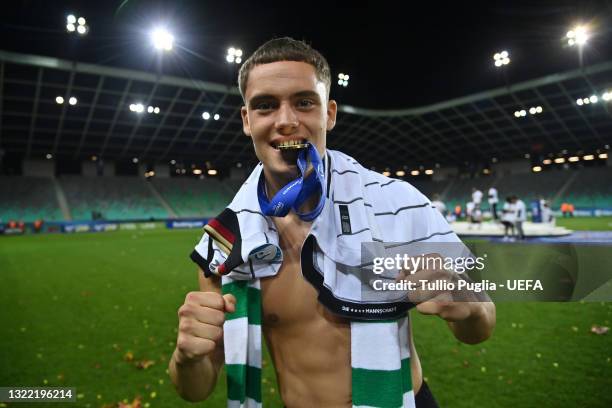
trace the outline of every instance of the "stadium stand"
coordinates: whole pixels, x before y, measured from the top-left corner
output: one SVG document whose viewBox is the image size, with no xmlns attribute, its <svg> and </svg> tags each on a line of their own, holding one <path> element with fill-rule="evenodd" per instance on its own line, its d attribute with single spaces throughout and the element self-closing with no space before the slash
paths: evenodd
<svg viewBox="0 0 612 408">
<path fill-rule="evenodd" d="M 453 181 L 452 181 L 448 191 L 445 197 L 443 197 L 447 203 L 447 207 L 451 208 L 458 204 L 464 207 L 467 202 L 471 201 L 472 189 L 474 186 L 483 192 L 483 205 L 487 208 L 487 194 L 489 187 L 495 183 L 496 178 L 492 176 L 488 177 L 473 178 L 457 178 Z"/>
<path fill-rule="evenodd" d="M 75 176 L 63 176 L 58 179 L 63 189 L 74 220 L 92 220 L 92 211 L 100 212 L 103 218 L 111 220 L 142 219 L 164 219 L 169 217 L 168 213 L 147 187 L 145 180 L 135 177 L 101 177 L 91 178 Z"/>
<path fill-rule="evenodd" d="M 238 188 L 234 183 L 224 183 L 214 180 L 207 180 L 185 179 L 180 178 L 166 179 L 161 178 L 153 180 L 153 184 L 179 217 L 203 217 L 214 216 L 220 213 L 230 202 Z"/>
<path fill-rule="evenodd" d="M 594 168 L 582 169 L 577 175 L 566 192 L 553 203 L 554 206 L 558 206 L 564 201 L 572 203 L 577 207 L 612 208 L 612 168 L 605 167 L 603 168 Z"/>
<path fill-rule="evenodd" d="M 16 177 L 0 176 L 0 190 L 2 198 L 0 201 L 0 219 L 3 223 L 9 220 L 17 220 L 27 222 L 32 222 L 38 219 L 49 221 L 61 221 L 63 217 L 57 202 L 53 184 L 51 178 L 27 177 Z"/>
<path fill-rule="evenodd" d="M 157 178 L 147 181 L 141 178 L 124 176 L 104 177 L 61 176 L 57 179 L 67 201 L 73 220 L 93 220 L 92 212 L 99 212 L 105 220 L 188 218 L 214 217 L 227 206 L 241 185 L 241 181 L 231 180 L 201 180 L 190 178 Z M 566 171 L 562 170 L 475 178 L 464 178 L 458 177 L 443 181 L 407 180 L 430 199 L 439 193 L 449 209 L 458 204 L 464 208 L 466 203 L 471 200 L 472 186 L 483 190 L 483 207 L 488 208 L 485 195 L 492 184 L 498 189 L 500 201 L 509 195 L 517 195 L 526 202 L 542 198 L 551 201 L 554 209 L 558 209 L 562 202 L 570 202 L 578 208 L 589 209 L 612 209 L 612 168 L 603 167 Z M 11 219 L 29 222 L 39 219 L 47 221 L 66 221 L 61 211 L 52 178 L 0 176 L 0 187 L 2 197 L 0 204 L 0 220 L 5 222 Z M 154 194 L 149 187 L 154 187 L 160 196 Z"/>
<path fill-rule="evenodd" d="M 507 175 L 501 178 L 497 188 L 499 192 L 500 200 L 509 195 L 516 195 L 526 202 L 541 198 L 552 200 L 563 186 L 575 172 L 559 170 L 553 170 L 548 172 L 519 174 Z"/>
<path fill-rule="evenodd" d="M 435 194 L 443 195 L 443 194 L 449 185 L 450 181 L 438 181 L 416 180 L 409 180 L 409 182 L 427 197 L 431 200 Z"/>
</svg>

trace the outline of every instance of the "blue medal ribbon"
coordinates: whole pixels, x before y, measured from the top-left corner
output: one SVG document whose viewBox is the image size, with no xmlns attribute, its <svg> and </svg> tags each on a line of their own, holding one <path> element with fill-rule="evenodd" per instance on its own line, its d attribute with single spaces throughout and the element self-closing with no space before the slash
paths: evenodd
<svg viewBox="0 0 612 408">
<path fill-rule="evenodd" d="M 287 215 L 292 208 L 302 221 L 312 221 L 320 214 L 324 206 L 325 200 L 325 180 L 323 163 L 317 151 L 316 147 L 312 144 L 308 142 L 308 148 L 300 150 L 297 161 L 297 165 L 301 176 L 292 181 L 280 189 L 271 200 L 268 200 L 265 188 L 265 177 L 263 171 L 259 180 L 258 189 L 258 200 L 262 211 L 265 215 L 279 217 L 283 217 Z M 317 205 L 311 212 L 301 213 L 298 210 L 313 194 L 321 194 Z M 304 177 L 310 161 L 314 170 L 308 176 Z"/>
</svg>

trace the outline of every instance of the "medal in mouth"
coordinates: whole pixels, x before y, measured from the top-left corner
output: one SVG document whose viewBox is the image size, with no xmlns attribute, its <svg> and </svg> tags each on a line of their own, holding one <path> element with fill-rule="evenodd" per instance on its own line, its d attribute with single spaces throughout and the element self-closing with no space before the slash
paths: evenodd
<svg viewBox="0 0 612 408">
<path fill-rule="evenodd" d="M 294 150 L 307 148 L 308 146 L 307 142 L 303 139 L 301 140 L 286 140 L 279 143 L 276 147 L 277 149 L 282 150 Z"/>
</svg>

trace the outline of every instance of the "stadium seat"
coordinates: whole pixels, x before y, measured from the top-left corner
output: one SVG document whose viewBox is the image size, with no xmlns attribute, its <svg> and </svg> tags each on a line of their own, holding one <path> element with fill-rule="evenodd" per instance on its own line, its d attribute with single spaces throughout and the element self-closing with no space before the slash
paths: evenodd
<svg viewBox="0 0 612 408">
<path fill-rule="evenodd" d="M 51 178 L 44 178 L 20 176 L 16 177 L 0 176 L 0 188 L 2 199 L 0 199 L 0 221 L 5 222 L 10 219 L 31 222 L 35 220 L 40 219 L 47 221 L 61 221 L 63 217 L 58 204 L 53 184 Z"/>
</svg>

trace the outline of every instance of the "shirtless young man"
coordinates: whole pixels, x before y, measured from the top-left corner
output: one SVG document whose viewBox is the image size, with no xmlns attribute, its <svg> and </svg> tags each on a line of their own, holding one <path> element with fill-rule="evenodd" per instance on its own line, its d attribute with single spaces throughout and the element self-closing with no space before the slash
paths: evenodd
<svg viewBox="0 0 612 408">
<path fill-rule="evenodd" d="M 334 315 L 317 301 L 317 291 L 302 276 L 300 258 L 301 248 L 313 222 L 304 222 L 292 212 L 284 217 L 273 217 L 283 253 L 283 263 L 277 276 L 261 279 L 263 332 L 275 366 L 282 399 L 287 407 L 348 407 L 352 406 L 351 391 L 350 332 L 349 322 Z M 277 39 L 265 45 L 265 56 L 258 50 L 241 68 L 240 83 L 245 105 L 241 110 L 244 132 L 252 139 L 256 155 L 263 165 L 267 191 L 270 198 L 283 186 L 299 175 L 294 159 L 290 160 L 274 146 L 282 139 L 305 139 L 315 146 L 322 158 L 326 152 L 326 133 L 335 126 L 337 103 L 329 98 L 331 78 L 327 62 L 319 53 L 303 43 L 289 39 Z M 223 339 L 224 312 L 234 312 L 236 299 L 231 295 L 221 295 L 219 277 L 204 278 L 203 271 L 198 270 L 200 291 L 190 292 L 179 310 L 179 328 L 177 344 L 169 366 L 171 378 L 180 396 L 189 401 L 204 401 L 213 391 L 224 360 Z M 439 303 L 431 301 L 419 304 L 416 309 L 423 314 L 436 315 L 445 320 L 456 338 L 471 345 L 489 338 L 495 324 L 495 307 L 490 303 Z M 423 374 L 418 356 L 411 341 L 411 366 L 413 386 L 418 407 L 426 406 L 421 391 Z M 312 208 L 317 202 L 305 204 Z"/>
</svg>

